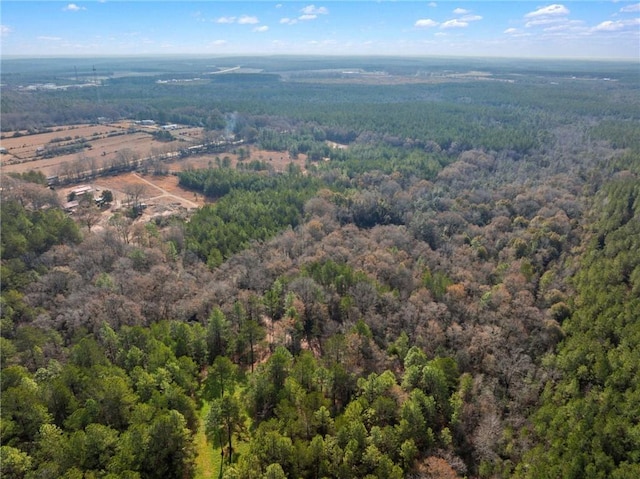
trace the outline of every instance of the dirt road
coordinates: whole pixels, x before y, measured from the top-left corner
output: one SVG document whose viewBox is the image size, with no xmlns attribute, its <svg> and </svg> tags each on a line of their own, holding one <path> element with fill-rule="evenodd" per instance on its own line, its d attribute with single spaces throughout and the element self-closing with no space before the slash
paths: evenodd
<svg viewBox="0 0 640 479">
<path fill-rule="evenodd" d="M 168 197 L 173 198 L 182 203 L 185 203 L 189 205 L 189 207 L 196 208 L 200 206 L 195 203 L 183 197 L 175 195 L 169 192 L 157 185 L 147 180 L 136 173 L 133 173 L 133 176 L 137 178 L 143 182 L 158 190 L 162 192 L 162 194 L 149 198 L 149 200 L 153 200 L 164 197 Z"/>
</svg>

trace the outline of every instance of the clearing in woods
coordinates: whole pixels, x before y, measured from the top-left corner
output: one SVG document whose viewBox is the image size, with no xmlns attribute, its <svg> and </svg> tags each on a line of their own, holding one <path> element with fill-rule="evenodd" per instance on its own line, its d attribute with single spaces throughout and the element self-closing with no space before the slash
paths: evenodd
<svg viewBox="0 0 640 479">
<path fill-rule="evenodd" d="M 157 141 L 152 135 L 159 128 L 140 126 L 128 121 L 101 125 L 68 125 L 45 133 L 27 134 L 23 132 L 15 132 L 4 135 L 1 142 L 6 151 L 1 157 L 2 171 L 22 173 L 30 170 L 40 171 L 47 176 L 66 174 L 71 166 L 81 158 L 86 161 L 90 159 L 95 167 L 100 168 L 111 164 L 124 154 L 132 158 L 143 158 L 170 152 L 189 144 L 185 141 L 163 142 Z M 194 143 L 200 140 L 194 135 Z M 50 151 L 54 156 L 46 158 Z M 183 139 L 187 132 L 180 134 Z"/>
<path fill-rule="evenodd" d="M 117 210 L 126 200 L 128 191 L 134 185 L 139 185 L 143 192 L 140 200 L 148 205 L 145 216 L 171 213 L 181 208 L 192 209 L 204 205 L 207 201 L 202 195 L 180 187 L 177 173 L 184 170 L 215 167 L 225 158 L 233 169 L 238 165 L 241 147 L 247 162 L 256 160 L 265 162 L 276 171 L 284 171 L 290 162 L 296 163 L 304 170 L 306 155 L 301 155 L 293 160 L 287 152 L 268 151 L 247 145 L 238 146 L 230 145 L 228 151 L 212 154 L 195 155 L 182 159 L 177 158 L 178 150 L 192 144 L 200 144 L 204 135 L 202 128 L 182 127 L 170 133 L 177 139 L 170 142 L 159 142 L 151 135 L 161 127 L 140 125 L 131 121 L 121 121 L 107 124 L 91 125 L 67 125 L 44 133 L 8 132 L 2 139 L 2 145 L 7 151 L 0 156 L 3 173 L 23 173 L 29 171 L 39 171 L 48 176 L 75 174 L 75 170 L 82 171 L 111 165 L 119 156 L 126 155 L 130 158 L 142 158 L 165 155 L 162 162 L 164 174 L 160 175 L 137 172 L 124 172 L 116 175 L 98 176 L 82 182 L 93 187 L 96 196 L 104 189 L 112 191 L 115 199 L 113 210 Z M 73 153 L 45 158 L 45 153 L 56 148 L 72 147 L 83 142 L 88 145 Z M 75 184 L 59 188 L 58 193 L 62 203 L 66 202 L 70 192 L 80 185 Z"/>
<path fill-rule="evenodd" d="M 205 402 L 200 412 L 200 422 L 198 430 L 194 439 L 196 450 L 196 479 L 209 479 L 218 477 L 216 473 L 220 470 L 220 463 L 221 459 L 219 449 L 214 447 L 207 439 L 205 429 L 205 420 L 209 412 L 210 406 L 210 402 Z M 216 453 L 214 455 L 214 448 Z"/>
</svg>

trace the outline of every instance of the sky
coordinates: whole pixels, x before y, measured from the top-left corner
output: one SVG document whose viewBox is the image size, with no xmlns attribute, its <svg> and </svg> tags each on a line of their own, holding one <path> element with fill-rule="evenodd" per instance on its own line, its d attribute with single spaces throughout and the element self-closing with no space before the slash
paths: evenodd
<svg viewBox="0 0 640 479">
<path fill-rule="evenodd" d="M 640 3 L 622 0 L 545 2 L 538 0 L 450 1 L 369 0 L 300 2 L 296 1 L 230 1 L 100 0 L 71 2 L 16 0 L 3 0 L 0 4 L 0 52 L 2 56 L 75 56 L 184 54 L 227 55 L 270 55 L 285 54 L 326 55 L 461 56 L 542 58 L 621 59 L 640 61 Z"/>
</svg>

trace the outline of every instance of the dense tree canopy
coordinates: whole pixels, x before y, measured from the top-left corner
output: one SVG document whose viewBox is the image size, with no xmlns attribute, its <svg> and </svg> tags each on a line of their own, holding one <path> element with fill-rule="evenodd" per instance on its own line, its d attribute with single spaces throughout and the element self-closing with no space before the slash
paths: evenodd
<svg viewBox="0 0 640 479">
<path fill-rule="evenodd" d="M 640 473 L 640 445 L 636 431 L 640 408 L 639 396 L 640 334 L 639 324 L 640 314 L 640 228 L 637 219 L 640 214 L 640 183 L 634 178 L 622 178 L 613 181 L 603 189 L 597 199 L 595 215 L 597 219 L 592 229 L 593 238 L 588 247 L 580 270 L 575 279 L 577 291 L 572 314 L 563 325 L 568 337 L 560 344 L 557 354 L 550 359 L 561 376 L 558 380 L 548 384 L 544 394 L 542 406 L 534 418 L 534 428 L 542 443 L 527 455 L 521 469 L 524 477 L 547 477 L 551 474 L 566 477 L 632 477 Z"/>
<path fill-rule="evenodd" d="M 634 477 L 638 475 L 640 255 L 640 163 L 637 86 L 628 67 L 559 65 L 532 77 L 530 65 L 494 66 L 495 80 L 424 81 L 419 60 L 384 60 L 391 74 L 415 75 L 395 84 L 354 84 L 340 76 L 340 59 L 327 59 L 327 71 L 309 73 L 303 59 L 282 59 L 275 75 L 266 59 L 251 60 L 266 72 L 213 78 L 169 86 L 156 80 L 186 75 L 183 63 L 145 64 L 151 74 L 106 80 L 99 105 L 83 89 L 30 93 L 14 88 L 17 76 L 8 75 L 9 94 L 2 97 L 3 130 L 20 126 L 32 129 L 107 115 L 195 124 L 242 139 L 245 154 L 253 144 L 308 158 L 303 170 L 292 163 L 285 173 L 275 172 L 267 162 L 226 162 L 180 173 L 180 185 L 207 196 L 211 203 L 190 215 L 145 220 L 118 213 L 94 228 L 80 215 L 70 218 L 36 172 L 3 178 L 1 254 L 2 471 L 7 477 L 202 478 L 197 461 L 213 451 L 215 473 L 224 478 L 523 477 Z M 570 79 L 585 72 L 610 74 L 617 82 Z M 439 75 L 459 66 L 434 61 Z M 362 68 L 382 68 L 371 58 Z"/>
</svg>

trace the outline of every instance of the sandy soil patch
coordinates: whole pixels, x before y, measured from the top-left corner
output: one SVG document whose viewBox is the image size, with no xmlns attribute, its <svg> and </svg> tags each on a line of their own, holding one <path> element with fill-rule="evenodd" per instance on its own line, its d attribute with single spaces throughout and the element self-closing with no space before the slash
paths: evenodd
<svg viewBox="0 0 640 479">
<path fill-rule="evenodd" d="M 146 203 L 151 207 L 158 205 L 166 205 L 180 206 L 190 209 L 202 206 L 206 203 L 206 199 L 201 195 L 185 189 L 179 186 L 179 178 L 174 175 L 159 176 L 155 175 L 144 175 L 137 173 L 129 173 L 112 177 L 107 177 L 96 180 L 95 185 L 99 188 L 111 190 L 119 201 L 126 201 L 127 191 L 130 186 L 137 185 L 143 189 L 141 200 Z"/>
</svg>

